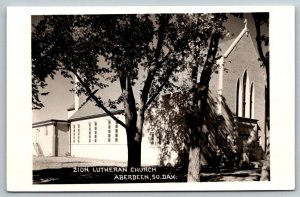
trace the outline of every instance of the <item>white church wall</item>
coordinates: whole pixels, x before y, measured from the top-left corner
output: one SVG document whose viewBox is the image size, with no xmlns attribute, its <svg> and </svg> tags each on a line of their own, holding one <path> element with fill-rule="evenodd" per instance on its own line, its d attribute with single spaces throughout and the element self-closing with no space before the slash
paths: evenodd
<svg viewBox="0 0 300 197">
<path fill-rule="evenodd" d="M 83 120 L 72 121 L 70 126 L 71 132 L 71 156 L 79 157 L 83 157 L 107 160 L 114 160 L 123 162 L 127 162 L 127 142 L 126 131 L 122 126 L 118 125 L 116 127 L 116 122 L 112 118 L 108 116 L 99 117 Z M 156 145 L 150 144 L 149 139 L 149 134 L 145 133 L 144 132 L 142 142 L 142 152 L 141 159 L 142 165 L 157 165 L 159 162 L 159 149 Z M 122 115 L 117 115 L 117 118 L 124 122 L 126 118 Z M 97 122 L 97 139 L 95 143 L 95 122 Z M 78 125 L 79 127 L 79 143 L 78 140 Z M 91 124 L 91 130 L 89 125 L 89 124 Z"/>
<path fill-rule="evenodd" d="M 32 129 L 33 131 L 33 143 L 38 143 L 42 150 L 43 154 L 43 156 L 54 156 L 55 151 L 54 142 L 54 137 L 55 139 L 54 132 L 54 125 L 43 125 L 45 126 L 36 127 Z M 35 150 L 35 154 L 37 155 L 37 153 Z"/>
</svg>

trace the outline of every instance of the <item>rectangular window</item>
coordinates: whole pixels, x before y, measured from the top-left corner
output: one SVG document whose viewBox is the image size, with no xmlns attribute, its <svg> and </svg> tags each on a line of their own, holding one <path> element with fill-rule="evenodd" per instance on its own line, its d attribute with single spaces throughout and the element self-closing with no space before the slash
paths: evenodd
<svg viewBox="0 0 300 197">
<path fill-rule="evenodd" d="M 48 136 L 48 126 L 46 126 L 45 131 L 45 135 Z"/>
<path fill-rule="evenodd" d="M 73 125 L 73 143 L 75 143 L 76 137 L 75 125 Z"/>
<path fill-rule="evenodd" d="M 115 142 L 118 142 L 118 124 L 116 121 L 115 126 Z"/>
<path fill-rule="evenodd" d="M 168 132 L 165 137 L 166 143 L 168 146 L 170 144 L 171 138 L 171 134 Z"/>
<path fill-rule="evenodd" d="M 162 139 L 161 140 L 162 136 L 160 132 L 158 133 L 157 144 L 160 145 L 161 145 Z"/>
<path fill-rule="evenodd" d="M 89 123 L 89 143 L 91 143 L 91 123 L 89 121 L 88 125 Z"/>
<path fill-rule="evenodd" d="M 97 142 L 97 122 L 94 122 L 94 142 Z"/>
<path fill-rule="evenodd" d="M 154 132 L 150 132 L 149 136 L 150 135 L 149 137 L 150 145 L 154 145 L 154 136 L 155 138 Z"/>
<path fill-rule="evenodd" d="M 80 143 L 80 124 L 78 124 L 77 127 L 77 138 L 78 136 L 77 140 L 79 140 L 76 142 Z"/>
<path fill-rule="evenodd" d="M 111 120 L 108 120 L 108 142 L 111 142 Z"/>
</svg>

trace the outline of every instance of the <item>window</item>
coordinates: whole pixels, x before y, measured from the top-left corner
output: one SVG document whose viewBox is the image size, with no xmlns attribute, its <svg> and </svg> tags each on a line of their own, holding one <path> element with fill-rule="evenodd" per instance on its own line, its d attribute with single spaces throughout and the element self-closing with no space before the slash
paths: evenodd
<svg viewBox="0 0 300 197">
<path fill-rule="evenodd" d="M 255 89 L 253 81 L 250 86 L 249 80 L 249 76 L 247 70 L 244 73 L 243 78 L 244 79 L 240 82 L 239 78 L 237 82 L 236 97 L 236 115 L 239 116 L 247 118 L 254 118 L 254 107 L 255 101 L 254 103 L 255 93 Z"/>
<path fill-rule="evenodd" d="M 253 84 L 252 82 L 250 89 L 250 110 L 249 108 L 250 112 L 250 118 L 253 118 L 254 116 L 254 89 Z"/>
<path fill-rule="evenodd" d="M 77 136 L 78 138 L 77 139 L 79 144 L 80 142 L 80 124 L 78 124 L 77 127 Z"/>
<path fill-rule="evenodd" d="M 152 132 L 149 133 L 149 142 L 151 146 L 156 145 L 161 145 L 162 143 L 162 134 L 160 132 L 156 132 L 158 133 L 152 131 Z"/>
<path fill-rule="evenodd" d="M 154 132 L 150 132 L 149 136 L 150 135 L 149 137 L 150 145 L 152 145 L 153 147 L 154 143 L 154 136 L 155 138 Z"/>
<path fill-rule="evenodd" d="M 97 142 L 97 123 L 95 120 L 94 125 L 94 142 Z"/>
<path fill-rule="evenodd" d="M 118 124 L 116 121 L 115 126 L 115 142 L 118 142 Z"/>
<path fill-rule="evenodd" d="M 242 116 L 245 117 L 246 115 L 246 103 L 247 105 L 246 101 L 246 97 L 247 85 L 247 71 L 245 71 L 243 78 L 243 82 L 242 97 Z"/>
<path fill-rule="evenodd" d="M 108 120 L 108 142 L 111 142 L 111 120 Z"/>
<path fill-rule="evenodd" d="M 161 145 L 162 141 L 162 135 L 159 131 L 158 136 L 158 140 L 157 138 L 158 142 L 157 141 L 158 145 Z"/>
<path fill-rule="evenodd" d="M 167 132 L 165 136 L 166 144 L 169 145 L 171 140 L 171 133 L 169 132 Z"/>
<path fill-rule="evenodd" d="M 236 116 L 240 115 L 239 114 L 239 94 L 240 90 L 239 92 L 240 86 L 240 82 L 239 78 L 238 78 L 236 90 Z"/>
<path fill-rule="evenodd" d="M 89 143 L 91 143 L 91 123 L 89 121 L 88 125 L 89 123 Z"/>
<path fill-rule="evenodd" d="M 75 143 L 76 138 L 75 140 L 76 135 L 75 131 L 76 133 L 75 129 L 75 125 L 73 125 L 73 143 Z"/>
<path fill-rule="evenodd" d="M 45 136 L 48 136 L 48 126 L 46 126 L 45 131 Z"/>
</svg>

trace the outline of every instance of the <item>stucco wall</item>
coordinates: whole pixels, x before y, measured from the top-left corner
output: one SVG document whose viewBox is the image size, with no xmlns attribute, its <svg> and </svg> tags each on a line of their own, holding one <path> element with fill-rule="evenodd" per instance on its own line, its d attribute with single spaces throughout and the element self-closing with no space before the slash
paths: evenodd
<svg viewBox="0 0 300 197">
<path fill-rule="evenodd" d="M 85 120 L 73 121 L 70 126 L 71 132 L 71 156 L 92 158 L 113 160 L 126 161 L 127 157 L 126 144 L 126 134 L 124 129 L 119 124 L 118 129 L 118 140 L 119 141 L 115 142 L 115 123 L 108 115 L 103 117 L 95 118 Z M 110 127 L 110 141 L 109 143 L 108 129 L 109 121 L 111 122 Z M 97 127 L 96 142 L 95 141 L 95 122 L 97 123 Z M 118 114 L 117 118 L 123 119 L 123 117 Z M 89 135 L 89 124 L 91 124 L 91 129 Z M 79 136 L 78 133 L 78 126 L 79 128 Z"/>
<path fill-rule="evenodd" d="M 58 123 L 57 125 L 58 135 L 57 141 L 58 151 L 58 155 L 56 156 L 66 156 L 70 155 L 70 136 L 69 125 L 64 123 Z"/>
<path fill-rule="evenodd" d="M 33 139 L 33 143 L 38 143 L 40 146 L 42 150 L 43 154 L 43 156 L 54 156 L 54 147 L 54 125 L 48 125 L 44 126 L 36 127 L 32 129 Z M 46 131 L 47 129 L 48 131 L 48 132 Z"/>
<path fill-rule="evenodd" d="M 78 157 L 96 158 L 98 159 L 123 161 L 127 162 L 127 142 L 126 131 L 122 126 L 118 125 L 118 142 L 115 141 L 116 127 L 116 123 L 111 117 L 107 116 L 95 118 L 85 120 L 73 121 L 70 126 L 71 132 L 71 155 Z M 153 146 L 149 145 L 149 139 L 147 134 L 144 134 L 142 142 L 142 164 L 149 165 L 158 163 L 158 150 Z M 95 130 L 94 126 L 97 121 L 97 142 L 94 141 Z M 91 143 L 89 140 L 89 123 L 91 123 Z M 109 135 L 108 131 L 109 121 L 111 122 L 110 136 L 110 143 L 109 140 Z M 123 115 L 116 115 L 120 120 L 124 121 L 125 119 Z M 80 133 L 79 144 L 78 142 L 78 125 L 80 125 Z M 75 127 L 75 139 L 74 136 L 74 125 Z"/>
</svg>

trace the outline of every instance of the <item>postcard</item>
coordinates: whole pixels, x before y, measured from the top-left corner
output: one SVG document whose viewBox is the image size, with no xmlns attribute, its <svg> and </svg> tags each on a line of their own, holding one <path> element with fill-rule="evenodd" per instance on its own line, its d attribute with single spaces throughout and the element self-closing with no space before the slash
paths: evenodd
<svg viewBox="0 0 300 197">
<path fill-rule="evenodd" d="M 293 6 L 243 7 L 161 7 L 8 7 L 7 12 L 7 191 L 209 191 L 232 190 L 293 190 L 295 185 L 295 10 Z"/>
</svg>

